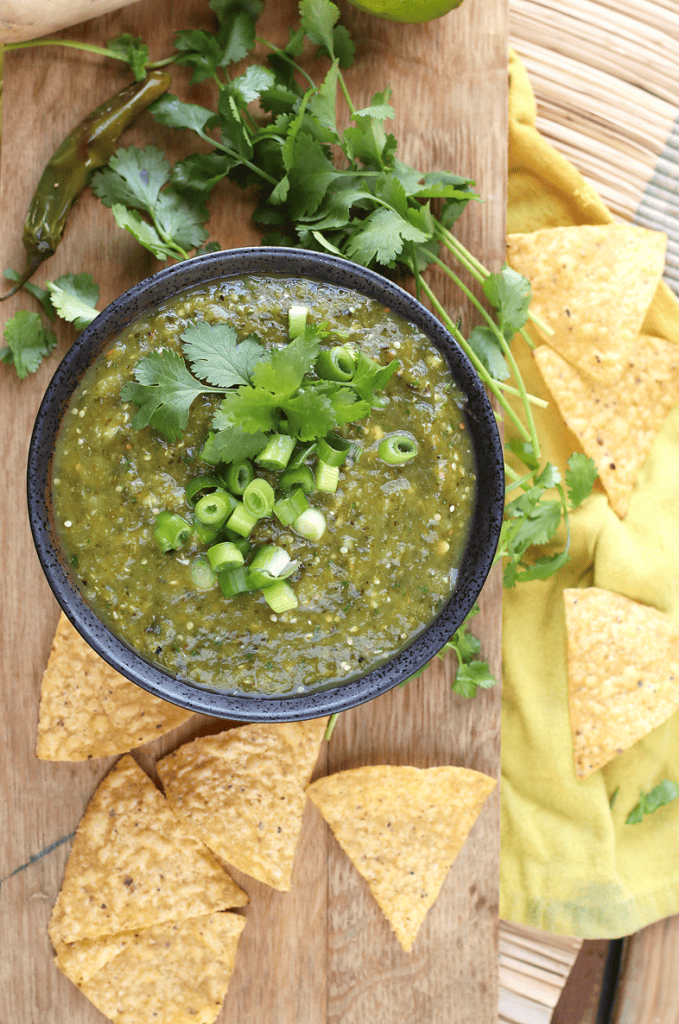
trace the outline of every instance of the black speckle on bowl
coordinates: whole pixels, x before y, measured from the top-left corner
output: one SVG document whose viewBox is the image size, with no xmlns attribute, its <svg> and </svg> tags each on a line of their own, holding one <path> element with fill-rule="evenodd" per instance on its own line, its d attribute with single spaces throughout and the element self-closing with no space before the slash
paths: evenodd
<svg viewBox="0 0 679 1024">
<path fill-rule="evenodd" d="M 504 500 L 503 451 L 494 415 L 480 381 L 467 358 L 441 323 L 407 292 L 376 273 L 331 255 L 284 248 L 263 247 L 224 251 L 201 256 L 176 265 L 142 281 L 108 306 L 79 337 L 59 366 L 45 394 L 36 419 L 29 450 L 27 481 L 29 518 L 37 553 L 48 581 L 62 609 L 90 646 L 119 672 L 154 695 L 199 713 L 241 721 L 294 721 L 333 714 L 373 699 L 411 676 L 441 649 L 472 608 L 491 567 L 500 534 Z M 355 290 L 380 302 L 416 325 L 442 352 L 454 378 L 467 397 L 466 419 L 475 452 L 477 492 L 468 541 L 459 569 L 457 586 L 435 619 L 403 651 L 358 679 L 320 691 L 278 697 L 237 695 L 196 686 L 170 675 L 144 659 L 105 627 L 85 602 L 59 543 L 53 515 L 51 488 L 53 450 L 62 416 L 83 373 L 121 330 L 140 315 L 182 291 L 219 278 L 268 273 L 310 278 Z"/>
</svg>

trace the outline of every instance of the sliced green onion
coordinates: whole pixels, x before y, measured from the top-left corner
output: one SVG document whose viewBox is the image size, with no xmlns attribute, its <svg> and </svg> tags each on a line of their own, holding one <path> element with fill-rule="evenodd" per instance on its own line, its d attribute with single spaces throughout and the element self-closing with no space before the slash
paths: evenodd
<svg viewBox="0 0 679 1024">
<path fill-rule="evenodd" d="M 306 327 L 308 312 L 308 307 L 300 305 L 294 305 L 289 308 L 288 315 L 288 325 L 289 323 L 288 333 L 291 340 L 297 337 L 303 333 Z"/>
<path fill-rule="evenodd" d="M 210 566 L 215 573 L 223 572 L 244 565 L 244 556 L 234 543 L 227 541 L 214 545 L 208 549 L 207 554 Z"/>
<path fill-rule="evenodd" d="M 253 516 L 245 507 L 242 503 L 238 502 L 231 516 L 227 521 L 227 527 L 234 532 L 243 537 L 247 537 L 257 522 L 257 517 Z"/>
<path fill-rule="evenodd" d="M 412 460 L 417 455 L 418 449 L 417 441 L 411 435 L 403 433 L 397 433 L 385 437 L 380 443 L 378 448 L 379 456 L 382 460 L 388 464 L 393 465 L 403 464 Z"/>
<path fill-rule="evenodd" d="M 271 579 L 285 578 L 293 573 L 299 565 L 298 561 L 293 561 L 285 549 L 271 544 L 259 547 L 249 566 L 250 574 L 258 572 L 263 573 Z"/>
<path fill-rule="evenodd" d="M 302 536 L 315 543 L 319 541 L 323 535 L 327 525 L 325 515 L 319 510 L 314 508 L 310 508 L 300 514 L 293 524 L 293 529 Z"/>
<path fill-rule="evenodd" d="M 246 509 L 254 516 L 261 518 L 270 515 L 275 503 L 275 495 L 273 487 L 263 478 L 256 478 L 248 484 L 242 496 L 242 501 Z"/>
<path fill-rule="evenodd" d="M 197 588 L 205 590 L 210 589 L 217 582 L 217 578 L 205 556 L 200 555 L 192 562 L 189 570 L 191 579 L 193 583 Z"/>
<path fill-rule="evenodd" d="M 343 464 L 351 450 L 356 447 L 355 443 L 336 434 L 330 434 L 318 441 L 317 451 L 319 462 L 322 462 L 329 466 L 338 467 Z"/>
<path fill-rule="evenodd" d="M 315 363 L 315 369 L 318 376 L 325 380 L 341 382 L 347 382 L 352 380 L 356 372 L 357 363 L 356 356 L 350 349 L 344 346 L 337 346 L 330 349 L 321 351 Z"/>
<path fill-rule="evenodd" d="M 227 471 L 225 479 L 226 487 L 231 493 L 239 496 L 243 494 L 247 486 L 254 478 L 254 470 L 250 461 L 246 459 L 238 462 L 232 463 Z"/>
<path fill-rule="evenodd" d="M 317 446 L 316 442 L 298 444 L 287 465 L 287 469 L 293 469 L 302 466 L 307 459 L 316 451 Z"/>
<path fill-rule="evenodd" d="M 291 586 L 283 580 L 261 590 L 268 606 L 277 614 L 298 608 L 298 600 Z"/>
<path fill-rule="evenodd" d="M 309 503 L 301 487 L 298 487 L 293 490 L 284 498 L 279 499 L 274 505 L 273 511 L 283 526 L 287 526 L 294 522 L 302 512 L 309 507 Z"/>
<path fill-rule="evenodd" d="M 320 460 L 317 465 L 315 477 L 317 490 L 327 493 L 332 493 L 336 492 L 339 480 L 339 467 L 330 465 Z"/>
<path fill-rule="evenodd" d="M 305 494 L 311 494 L 315 489 L 315 480 L 312 470 L 307 466 L 299 466 L 298 468 L 288 469 L 282 474 L 279 483 L 281 490 L 286 492 L 291 490 L 294 486 L 300 486 Z"/>
<path fill-rule="evenodd" d="M 284 434 L 272 434 L 269 438 L 268 442 L 265 448 L 255 459 L 256 463 L 266 469 L 276 471 L 280 471 L 286 468 L 296 444 L 295 438 Z"/>
<path fill-rule="evenodd" d="M 238 503 L 235 498 L 226 491 L 220 488 L 200 498 L 195 505 L 196 520 L 206 525 L 219 529 L 226 521 Z"/>
<path fill-rule="evenodd" d="M 215 476 L 199 476 L 189 481 L 185 488 L 185 495 L 187 503 L 193 508 L 203 493 L 207 493 L 221 487 L 220 481 Z"/>
<path fill-rule="evenodd" d="M 197 537 L 201 544 L 206 545 L 211 545 L 220 535 L 220 529 L 196 521 L 194 524 L 194 529 Z"/>
<path fill-rule="evenodd" d="M 230 542 L 240 551 L 244 558 L 250 553 L 251 545 L 247 539 L 243 537 L 238 537 L 238 535 L 234 533 L 230 539 Z"/>
<path fill-rule="evenodd" d="M 253 589 L 249 584 L 247 571 L 243 566 L 217 574 L 217 578 L 224 597 L 230 598 L 242 593 L 248 592 Z"/>
<path fill-rule="evenodd" d="M 179 515 L 162 510 L 156 518 L 153 531 L 154 537 L 162 552 L 166 553 L 171 550 L 176 550 L 182 547 L 192 534 L 192 526 Z"/>
</svg>

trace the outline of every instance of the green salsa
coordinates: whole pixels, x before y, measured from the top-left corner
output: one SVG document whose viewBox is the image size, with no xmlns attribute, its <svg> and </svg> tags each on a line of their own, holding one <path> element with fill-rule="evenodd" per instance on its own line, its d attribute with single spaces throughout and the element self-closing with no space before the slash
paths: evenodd
<svg viewBox="0 0 679 1024">
<path fill-rule="evenodd" d="M 453 589 L 467 537 L 475 493 L 474 457 L 464 418 L 464 400 L 441 354 L 416 327 L 358 292 L 306 279 L 253 276 L 213 282 L 174 297 L 124 330 L 84 376 L 65 415 L 56 448 L 53 478 L 54 504 L 61 541 L 89 605 L 114 633 L 151 662 L 195 685 L 233 692 L 278 695 L 317 689 L 362 675 L 403 648 L 431 622 Z M 192 404 L 188 424 L 180 440 L 169 442 L 154 427 L 132 428 L 136 405 L 120 400 L 121 387 L 134 379 L 135 364 L 150 352 L 167 349 L 182 353 L 180 336 L 192 323 L 231 324 L 240 340 L 255 334 L 267 350 L 288 342 L 288 309 L 295 305 L 307 306 L 310 324 L 327 323 L 330 334 L 321 347 L 338 345 L 363 352 L 384 367 L 396 358 L 400 365 L 369 417 L 342 425 L 336 432 L 356 444 L 340 470 L 336 492 L 311 491 L 307 502 L 325 516 L 327 527 L 319 540 L 311 541 L 270 514 L 258 520 L 248 538 L 254 552 L 267 543 L 283 549 L 300 564 L 286 582 L 293 588 L 299 606 L 276 615 L 261 590 L 225 597 L 219 584 L 195 571 L 208 546 L 195 533 L 195 512 L 184 489 L 197 476 L 222 472 L 225 467 L 205 465 L 200 456 L 221 396 L 202 394 Z M 153 533 L 160 513 L 178 514 L 193 526 L 188 540 L 178 549 L 163 553 Z M 405 431 L 418 454 L 395 466 L 380 458 L 380 441 Z M 280 496 L 280 474 L 254 464 L 255 472 Z M 315 455 L 305 462 L 316 473 Z"/>
</svg>

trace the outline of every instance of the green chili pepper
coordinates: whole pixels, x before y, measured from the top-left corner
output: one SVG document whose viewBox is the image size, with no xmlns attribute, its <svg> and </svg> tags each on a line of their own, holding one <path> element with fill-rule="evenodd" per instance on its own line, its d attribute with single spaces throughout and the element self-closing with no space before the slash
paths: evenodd
<svg viewBox="0 0 679 1024">
<path fill-rule="evenodd" d="M 27 266 L 22 276 L 8 293 L 0 297 L 0 301 L 14 295 L 32 275 L 41 263 L 54 253 L 60 241 L 71 206 L 87 184 L 93 171 L 106 164 L 114 153 L 120 136 L 140 112 L 167 91 L 171 83 L 171 75 L 165 70 L 154 70 L 142 81 L 131 84 L 96 108 L 65 138 L 50 160 L 41 177 L 30 205 L 24 226 L 23 241 L 27 256 Z"/>
</svg>

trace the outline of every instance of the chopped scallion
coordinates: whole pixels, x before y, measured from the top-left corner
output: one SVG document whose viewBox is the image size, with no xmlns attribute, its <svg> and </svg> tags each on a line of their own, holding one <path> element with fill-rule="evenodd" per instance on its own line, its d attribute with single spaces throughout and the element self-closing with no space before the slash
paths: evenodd
<svg viewBox="0 0 679 1024">
<path fill-rule="evenodd" d="M 337 346 L 330 349 L 321 351 L 315 363 L 315 369 L 318 376 L 325 380 L 340 382 L 350 382 L 356 373 L 357 363 L 356 356 L 347 346 Z"/>
<path fill-rule="evenodd" d="M 248 582 L 248 575 L 245 568 L 243 566 L 217 574 L 217 578 L 224 597 L 230 598 L 242 593 L 250 592 L 253 589 Z"/>
<path fill-rule="evenodd" d="M 214 545 L 208 549 L 207 554 L 210 566 L 215 573 L 219 573 L 244 565 L 244 557 L 242 553 L 234 543 L 227 541 Z"/>
<path fill-rule="evenodd" d="M 197 520 L 205 525 L 218 529 L 224 524 L 238 503 L 235 498 L 226 491 L 220 488 L 200 498 L 196 503 L 195 510 Z"/>
<path fill-rule="evenodd" d="M 153 532 L 156 540 L 162 552 L 179 549 L 184 545 L 191 535 L 192 529 L 191 525 L 179 515 L 164 510 L 159 513 L 156 519 Z"/>
<path fill-rule="evenodd" d="M 283 526 L 287 526 L 294 522 L 302 512 L 309 507 L 309 503 L 301 487 L 296 487 L 285 497 L 280 499 L 274 504 L 273 511 Z"/>
<path fill-rule="evenodd" d="M 227 471 L 225 479 L 226 487 L 231 493 L 239 496 L 243 494 L 247 486 L 254 478 L 254 470 L 249 460 L 243 460 L 230 465 Z"/>
<path fill-rule="evenodd" d="M 267 587 L 262 590 L 263 595 L 267 603 L 274 613 L 278 614 L 298 608 L 298 600 L 291 586 L 282 580 Z"/>
<path fill-rule="evenodd" d="M 334 434 L 330 434 L 318 441 L 317 451 L 319 462 L 322 462 L 329 466 L 338 467 L 343 464 L 351 450 L 356 447 L 354 442 Z"/>
<path fill-rule="evenodd" d="M 263 468 L 276 471 L 281 471 L 286 468 L 296 444 L 295 438 L 284 434 L 272 434 L 269 438 L 267 445 L 254 461 Z"/>
<path fill-rule="evenodd" d="M 203 476 L 193 478 L 188 482 L 185 488 L 185 495 L 187 503 L 193 507 L 202 496 L 221 487 L 220 481 L 215 476 Z"/>
<path fill-rule="evenodd" d="M 312 470 L 307 466 L 299 466 L 298 468 L 288 469 L 282 474 L 279 483 L 281 490 L 286 492 L 291 490 L 294 486 L 299 486 L 305 494 L 311 494 L 315 489 L 315 480 Z"/>
<path fill-rule="evenodd" d="M 247 537 L 250 533 L 257 522 L 257 518 L 250 513 L 241 502 L 238 502 L 233 512 L 227 522 L 227 526 L 229 529 L 243 537 Z"/>
<path fill-rule="evenodd" d="M 300 514 L 293 524 L 293 529 L 302 536 L 315 543 L 319 541 L 325 531 L 327 523 L 324 514 L 318 509 L 310 508 Z"/>
<path fill-rule="evenodd" d="M 215 585 L 217 578 L 205 556 L 200 555 L 192 562 L 189 570 L 191 579 L 194 585 L 199 589 L 206 590 Z"/>
<path fill-rule="evenodd" d="M 308 307 L 301 305 L 294 305 L 289 308 L 288 315 L 288 330 L 289 338 L 292 340 L 305 332 L 308 314 L 309 312 Z"/>
<path fill-rule="evenodd" d="M 383 461 L 390 465 L 396 465 L 403 464 L 412 460 L 417 455 L 418 449 L 417 441 L 411 435 L 404 433 L 395 433 L 384 438 L 380 443 L 378 448 L 379 456 Z"/>
<path fill-rule="evenodd" d="M 316 450 L 317 445 L 315 441 L 308 443 L 306 442 L 298 444 L 289 460 L 287 468 L 292 469 L 302 466 L 307 459 L 311 457 Z"/>
<path fill-rule="evenodd" d="M 334 493 L 337 489 L 339 478 L 339 467 L 330 465 L 320 460 L 317 465 L 315 477 L 317 490 L 327 493 Z"/>
<path fill-rule="evenodd" d="M 263 478 L 255 478 L 247 486 L 242 496 L 242 501 L 247 511 L 259 519 L 264 517 L 270 515 L 275 503 L 275 495 L 273 487 Z"/>
</svg>

